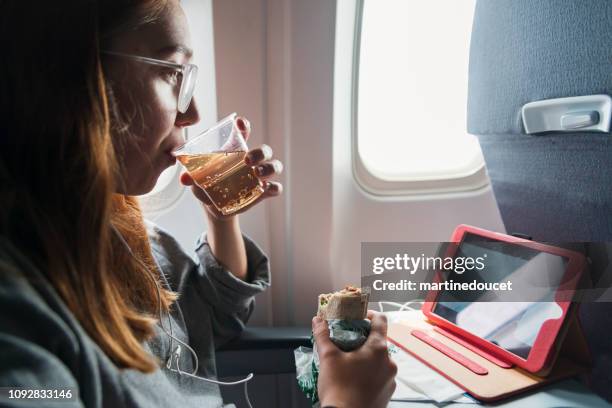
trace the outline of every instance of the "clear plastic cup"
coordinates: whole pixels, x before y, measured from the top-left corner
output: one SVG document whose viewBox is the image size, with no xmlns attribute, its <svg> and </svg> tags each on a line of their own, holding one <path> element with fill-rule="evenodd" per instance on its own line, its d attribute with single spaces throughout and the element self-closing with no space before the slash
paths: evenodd
<svg viewBox="0 0 612 408">
<path fill-rule="evenodd" d="M 224 215 L 230 215 L 249 205 L 259 197 L 264 192 L 263 183 L 256 175 L 252 167 L 247 165 L 243 160 L 248 151 L 247 144 L 236 124 L 236 113 L 232 113 L 173 152 L 173 154 L 194 180 L 205 192 L 215 207 Z"/>
</svg>

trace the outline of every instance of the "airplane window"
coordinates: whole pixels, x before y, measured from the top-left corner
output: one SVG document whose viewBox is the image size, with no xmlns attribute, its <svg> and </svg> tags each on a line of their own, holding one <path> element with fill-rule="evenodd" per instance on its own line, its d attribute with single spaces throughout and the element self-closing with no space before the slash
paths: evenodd
<svg viewBox="0 0 612 408">
<path fill-rule="evenodd" d="M 359 158 L 366 169 L 376 178 L 389 181 L 433 180 L 452 178 L 472 173 L 484 165 L 477 139 L 466 132 L 466 115 L 469 45 L 475 0 L 450 1 L 440 0 L 409 1 L 403 0 L 378 0 L 363 2 L 358 65 L 358 84 L 357 139 Z"/>
</svg>

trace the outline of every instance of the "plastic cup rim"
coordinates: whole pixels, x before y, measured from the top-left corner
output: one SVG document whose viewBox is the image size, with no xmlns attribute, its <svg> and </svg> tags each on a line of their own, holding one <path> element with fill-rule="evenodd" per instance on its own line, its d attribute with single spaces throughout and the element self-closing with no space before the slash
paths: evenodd
<svg viewBox="0 0 612 408">
<path fill-rule="evenodd" d="M 227 125 L 228 122 L 235 122 L 237 114 L 235 111 L 217 122 L 212 126 L 199 133 L 196 137 L 187 141 L 177 148 L 170 153 L 174 156 L 180 155 L 180 151 L 184 150 L 187 146 L 195 143 L 210 133 L 219 129 Z"/>
</svg>

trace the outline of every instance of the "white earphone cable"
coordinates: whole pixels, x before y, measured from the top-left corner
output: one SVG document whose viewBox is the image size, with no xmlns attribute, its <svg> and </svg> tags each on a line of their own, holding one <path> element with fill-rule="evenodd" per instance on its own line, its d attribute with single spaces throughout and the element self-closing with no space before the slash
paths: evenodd
<svg viewBox="0 0 612 408">
<path fill-rule="evenodd" d="M 161 290 L 159 282 L 149 272 L 148 276 L 153 280 L 157 290 L 159 323 L 162 330 L 170 339 L 170 355 L 166 364 L 167 369 L 178 374 L 190 377 L 223 386 L 237 385 L 243 383 L 245 398 L 249 408 L 253 408 L 249 399 L 247 387 L 247 382 L 253 378 L 254 374 L 250 373 L 243 379 L 231 382 L 224 382 L 195 375 L 199 367 L 199 360 L 195 351 L 187 344 L 173 335 L 172 320 L 169 314 L 168 319 L 170 330 L 170 334 L 164 326 L 162 317 Z M 171 351 L 173 346 L 172 342 L 173 340 L 186 347 L 190 352 L 194 360 L 194 369 L 191 373 L 183 372 L 180 368 L 179 362 L 181 351 L 181 345 L 177 346 L 174 352 Z M 112 223 L 111 228 L 113 229 L 132 257 L 146 270 L 150 272 L 148 268 L 133 252 L 125 239 Z M 170 287 L 163 271 L 153 256 L 153 259 L 167 287 Z M 176 369 L 172 368 L 172 358 L 175 358 Z"/>
</svg>

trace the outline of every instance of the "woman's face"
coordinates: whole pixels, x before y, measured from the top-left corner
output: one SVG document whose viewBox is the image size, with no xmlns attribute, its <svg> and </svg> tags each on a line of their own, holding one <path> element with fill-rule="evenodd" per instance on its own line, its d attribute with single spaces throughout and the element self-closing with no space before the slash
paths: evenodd
<svg viewBox="0 0 612 408">
<path fill-rule="evenodd" d="M 142 195 L 152 190 L 159 176 L 163 170 L 175 163 L 175 158 L 169 153 L 183 143 L 182 129 L 199 121 L 199 115 L 194 99 L 185 113 L 177 111 L 177 101 L 181 83 L 181 75 L 175 69 L 156 66 L 122 57 L 105 55 L 105 67 L 106 80 L 110 82 L 117 115 L 112 115 L 112 137 L 120 167 L 120 179 L 117 185 L 117 192 L 128 195 Z M 192 51 L 191 43 L 185 14 L 176 1 L 170 1 L 162 16 L 153 23 L 146 24 L 137 29 L 117 35 L 113 40 L 110 51 L 147 57 L 181 64 L 190 62 Z"/>
</svg>

